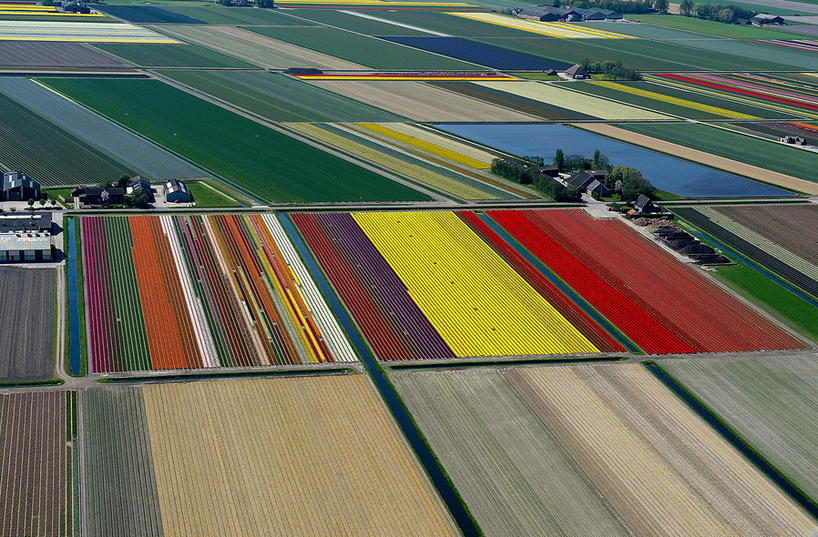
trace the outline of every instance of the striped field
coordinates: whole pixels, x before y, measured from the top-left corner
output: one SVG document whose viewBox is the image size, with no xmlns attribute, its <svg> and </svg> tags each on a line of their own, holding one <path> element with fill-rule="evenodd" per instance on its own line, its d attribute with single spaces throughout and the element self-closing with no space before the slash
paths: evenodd
<svg viewBox="0 0 818 537">
<path fill-rule="evenodd" d="M 452 521 L 367 375 L 352 375 L 154 384 L 143 386 L 148 429 L 155 468 L 164 537 L 245 536 L 253 535 L 284 536 L 303 535 L 312 537 L 398 535 L 443 536 L 458 534 Z"/>
</svg>

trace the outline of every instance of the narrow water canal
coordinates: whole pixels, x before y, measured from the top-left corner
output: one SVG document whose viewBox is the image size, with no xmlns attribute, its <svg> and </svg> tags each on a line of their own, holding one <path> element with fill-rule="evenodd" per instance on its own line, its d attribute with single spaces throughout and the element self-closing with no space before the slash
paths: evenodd
<svg viewBox="0 0 818 537">
<path fill-rule="evenodd" d="M 391 386 L 375 363 L 375 359 L 361 339 L 351 320 L 333 292 L 289 218 L 283 213 L 279 213 L 279 218 L 295 246 L 305 261 L 312 275 L 361 357 L 369 374 L 380 391 L 384 400 L 443 500 L 463 534 L 468 537 L 480 535 L 478 530 L 457 497 L 450 484 L 446 479 L 428 447 L 423 440 Z"/>
<path fill-rule="evenodd" d="M 80 335 L 79 297 L 78 284 L 77 259 L 78 247 L 75 238 L 75 218 L 68 219 L 68 240 L 67 255 L 68 281 L 69 336 L 69 359 L 72 376 L 79 376 L 81 372 Z"/>
</svg>

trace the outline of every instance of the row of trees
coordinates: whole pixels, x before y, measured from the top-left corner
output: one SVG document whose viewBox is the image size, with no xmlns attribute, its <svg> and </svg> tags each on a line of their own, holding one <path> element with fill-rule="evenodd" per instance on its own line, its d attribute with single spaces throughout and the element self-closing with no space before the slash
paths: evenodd
<svg viewBox="0 0 818 537">
<path fill-rule="evenodd" d="M 613 167 L 609 158 L 597 149 L 590 159 L 580 155 L 564 155 L 563 149 L 556 149 L 553 165 L 558 167 L 561 172 L 577 170 L 607 170 L 608 172 L 603 181 L 607 189 L 611 192 L 616 192 L 619 196 L 621 201 L 632 202 L 636 200 L 640 194 L 644 194 L 652 199 L 656 199 L 656 189 L 642 175 L 639 171 L 631 167 L 619 166 Z"/>
<path fill-rule="evenodd" d="M 757 13 L 732 4 L 725 5 L 723 4 L 715 4 L 695 3 L 691 0 L 682 0 L 679 9 L 681 15 L 686 16 L 726 23 L 734 23 L 739 19 L 750 19 Z"/>
<path fill-rule="evenodd" d="M 491 166 L 491 172 L 505 178 L 521 184 L 530 184 L 539 191 L 558 202 L 577 202 L 581 200 L 581 194 L 576 188 L 566 187 L 546 174 L 540 172 L 539 166 L 543 165 L 543 159 L 539 157 L 526 157 L 522 159 L 493 159 Z"/>
<path fill-rule="evenodd" d="M 610 171 L 612 168 L 609 158 L 597 149 L 590 160 L 582 155 L 570 155 L 566 156 L 562 150 L 557 148 L 552 164 L 558 168 L 561 172 L 577 170 L 600 170 L 604 169 Z"/>
<path fill-rule="evenodd" d="M 606 79 L 620 80 L 637 81 L 642 79 L 642 75 L 635 69 L 625 66 L 620 60 L 612 61 L 599 61 L 591 63 L 588 58 L 584 58 L 579 64 L 589 73 L 594 74 L 603 74 Z"/>
<path fill-rule="evenodd" d="M 668 0 L 600 0 L 596 2 L 592 2 L 589 0 L 554 0 L 552 4 L 556 7 L 572 7 L 580 9 L 587 9 L 595 7 L 623 13 L 635 14 L 644 13 L 648 13 L 653 11 L 666 12 L 668 8 Z"/>
</svg>

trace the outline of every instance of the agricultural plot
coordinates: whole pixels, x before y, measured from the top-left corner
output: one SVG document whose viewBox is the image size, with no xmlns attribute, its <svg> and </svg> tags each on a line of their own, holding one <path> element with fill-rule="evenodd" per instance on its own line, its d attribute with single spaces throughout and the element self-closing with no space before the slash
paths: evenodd
<svg viewBox="0 0 818 537">
<path fill-rule="evenodd" d="M 600 347 L 619 347 L 608 338 L 577 329 L 550 301 L 552 297 L 519 273 L 491 248 L 455 212 L 419 213 L 293 214 L 293 219 L 378 357 L 383 360 L 586 353 L 601 351 L 582 332 L 601 341 Z"/>
<path fill-rule="evenodd" d="M 757 103 L 771 108 L 812 118 L 818 117 L 818 95 L 814 90 L 795 87 L 791 84 L 762 75 L 742 74 L 722 74 L 718 75 L 704 74 L 662 74 L 657 78 L 665 83 L 675 84 L 683 87 L 708 91 L 738 99 Z"/>
<path fill-rule="evenodd" d="M 582 210 L 489 210 L 489 215 L 648 354 L 664 354 L 710 352 L 730 352 L 805 348 L 803 344 L 765 318 L 738 301 L 697 272 L 637 233 L 619 220 L 593 219 Z"/>
<path fill-rule="evenodd" d="M 737 122 L 730 125 L 732 129 L 758 136 L 762 136 L 767 139 L 775 141 L 786 136 L 796 136 L 802 138 L 810 145 L 818 145 L 818 129 L 816 126 L 801 122 L 765 122 L 761 123 L 745 122 Z"/>
<path fill-rule="evenodd" d="M 263 71 L 191 71 L 169 70 L 160 72 L 161 75 L 199 91 L 258 115 L 272 121 L 294 121 L 305 122 L 328 121 L 398 121 L 399 117 L 361 102 L 326 92 L 288 77 Z"/>
<path fill-rule="evenodd" d="M 592 120 L 597 118 L 585 113 L 553 105 L 546 101 L 533 99 L 470 82 L 433 81 L 428 83 L 428 85 L 489 104 L 523 113 L 546 120 L 568 121 L 579 120 Z"/>
<path fill-rule="evenodd" d="M 70 184 L 96 183 L 120 177 L 124 173 L 132 174 L 130 168 L 116 161 L 8 97 L 4 94 L 0 94 L 0 107 L 4 111 L 0 116 L 0 137 L 5 142 L 0 145 L 0 162 L 10 169 L 25 170 L 27 174 L 43 186 L 56 186 Z"/>
<path fill-rule="evenodd" d="M 217 534 L 227 536 L 265 535 L 331 535 L 370 536 L 387 532 L 406 535 L 453 536 L 459 533 L 367 375 L 348 375 L 182 383 L 150 384 L 143 387 L 150 443 L 155 465 L 164 537 Z"/>
<path fill-rule="evenodd" d="M 178 14 L 156 6 L 126 5 L 103 5 L 94 8 L 116 17 L 133 23 L 146 24 L 175 23 L 178 24 L 205 24 L 203 21 L 186 16 Z"/>
<path fill-rule="evenodd" d="M 400 70 L 473 70 L 482 68 L 473 64 L 432 54 L 368 36 L 364 36 L 329 27 L 304 28 L 292 27 L 247 27 L 252 31 L 299 46 L 337 57 L 377 69 Z"/>
<path fill-rule="evenodd" d="M 54 334 L 55 314 L 54 299 L 55 271 L 51 269 L 27 269 L 15 267 L 0 267 L 0 292 L 4 298 L 0 307 L 0 321 L 6 328 L 0 332 L 0 383 L 44 381 L 52 378 L 52 364 L 54 357 Z"/>
<path fill-rule="evenodd" d="M 708 104 L 702 100 L 716 101 L 716 99 L 699 99 L 699 95 L 694 95 L 676 89 L 643 82 L 626 82 L 597 81 L 578 84 L 571 84 L 571 89 L 585 93 L 626 103 L 685 118 L 698 119 L 756 119 L 762 116 L 749 114 L 744 111 L 738 111 L 734 109 L 737 104 L 726 100 L 712 104 Z M 771 111 L 742 105 L 738 105 L 745 110 L 769 115 Z M 779 112 L 776 117 L 783 117 Z"/>
<path fill-rule="evenodd" d="M 80 42 L 91 43 L 177 43 L 176 40 L 148 29 L 125 23 L 105 22 L 90 24 L 79 22 L 47 21 L 18 21 L 0 20 L 0 40 L 30 41 Z"/>
<path fill-rule="evenodd" d="M 604 497 L 634 535 L 805 535 L 815 531 L 815 521 L 802 511 L 779 489 L 644 368 L 636 363 L 603 366 L 531 368 L 508 370 L 504 375 Z"/>
<path fill-rule="evenodd" d="M 430 10 L 356 10 L 357 13 L 398 24 L 406 25 L 445 35 L 467 37 L 524 37 L 532 35 L 524 31 L 512 28 L 489 24 L 481 21 L 463 17 L 458 17 L 457 14 Z M 381 35 L 390 35 L 384 31 Z M 311 10 L 310 13 L 318 10 Z"/>
<path fill-rule="evenodd" d="M 814 356 L 781 356 L 777 357 L 753 357 L 712 360 L 669 360 L 660 362 L 662 368 L 687 390 L 692 393 L 766 460 L 813 501 L 818 497 L 818 462 L 815 458 L 815 438 L 804 425 L 804 417 L 814 415 L 817 405 L 814 388 L 817 372 Z"/>
<path fill-rule="evenodd" d="M 163 31 L 186 40 L 236 56 L 256 65 L 272 69 L 285 69 L 293 67 L 301 67 L 323 69 L 365 69 L 365 66 L 268 37 L 240 28 L 229 26 L 209 26 L 176 25 L 163 27 Z"/>
<path fill-rule="evenodd" d="M 625 33 L 635 27 L 647 27 L 652 24 L 665 28 L 669 28 L 726 38 L 741 39 L 775 39 L 790 35 L 782 29 L 763 28 L 754 26 L 736 25 L 730 25 L 719 22 L 700 19 L 694 17 L 672 16 L 667 16 L 663 14 L 640 14 L 639 19 L 642 24 L 638 25 L 615 25 L 616 30 Z M 598 25 L 605 29 L 610 26 L 606 23 L 588 23 L 594 26 Z"/>
<path fill-rule="evenodd" d="M 82 398 L 85 439 L 85 475 L 88 536 L 93 537 L 102 537 L 114 535 L 138 535 L 148 537 L 159 537 L 163 536 L 152 454 L 148 434 L 142 390 L 141 386 L 127 387 L 82 389 L 78 395 Z"/>
<path fill-rule="evenodd" d="M 196 45 L 164 45 L 120 44 L 102 44 L 94 46 L 108 53 L 116 56 L 139 67 L 173 67 L 206 68 L 247 68 L 253 66 L 239 60 Z"/>
<path fill-rule="evenodd" d="M 816 221 L 816 212 L 809 206 L 784 208 L 783 216 L 773 209 L 761 209 L 754 213 L 734 207 L 713 208 L 707 207 L 700 208 L 682 207 L 672 209 L 678 215 L 713 237 L 728 248 L 746 257 L 815 297 L 818 297 L 818 258 L 814 244 L 807 244 L 804 238 L 812 235 L 815 229 L 806 227 Z M 763 222 L 763 216 L 775 219 L 771 222 Z"/>
<path fill-rule="evenodd" d="M 522 19 L 512 16 L 493 13 L 474 13 L 463 12 L 459 13 L 447 13 L 451 15 L 484 22 L 494 25 L 521 30 L 525 32 L 552 37 L 580 39 L 597 38 L 627 38 L 629 36 L 591 28 L 585 28 L 579 25 L 556 22 L 545 22 Z"/>
<path fill-rule="evenodd" d="M 28 41 L 0 41 L 0 66 L 33 66 L 98 67 L 126 67 L 123 63 L 89 48 L 76 43 L 60 43 Z"/>
<path fill-rule="evenodd" d="M 118 178 L 124 173 L 137 174 L 152 180 L 164 180 L 172 178 L 186 178 L 207 176 L 205 172 L 123 128 L 56 94 L 42 85 L 28 79 L 17 77 L 1 77 L 0 82 L 0 92 L 27 108 L 26 118 L 33 112 L 39 116 L 36 120 L 25 119 L 37 125 L 39 135 L 16 147 L 32 150 L 28 158 L 38 160 L 42 166 L 50 166 L 50 174 L 36 175 L 34 169 L 21 165 L 14 168 L 27 170 L 30 175 L 43 185 L 60 184 L 74 185 L 81 184 L 96 184 Z M 74 138 L 74 142 L 56 141 L 65 137 Z M 0 158 L 0 162 L 12 166 L 13 162 Z M 45 147 L 39 147 L 38 140 L 49 144 Z M 91 146 L 83 150 L 77 147 Z M 47 124 L 40 118 L 47 118 Z"/>
<path fill-rule="evenodd" d="M 813 182 L 818 182 L 818 154 L 754 137 L 747 136 L 736 132 L 703 124 L 683 123 L 617 124 L 617 127 L 723 157 L 732 159 L 761 168 Z"/>
<path fill-rule="evenodd" d="M 571 64 L 556 61 L 525 53 L 514 51 L 497 46 L 457 37 L 423 36 L 386 36 L 380 38 L 388 41 L 479 65 L 502 70 L 530 70 L 567 69 Z"/>
<path fill-rule="evenodd" d="M 562 125 L 536 124 L 457 124 L 435 125 L 440 129 L 482 144 L 518 155 L 542 156 L 547 161 L 552 159 L 556 149 L 562 149 L 565 154 L 584 154 L 588 156 L 597 149 L 610 158 L 612 165 L 632 166 L 637 162 L 639 171 L 656 187 L 662 190 L 686 197 L 775 197 L 793 196 L 790 192 L 721 172 L 615 140 L 620 139 L 629 141 L 627 132 L 604 123 L 584 123 L 581 128 L 607 135 L 605 137 Z M 788 185 L 784 180 L 794 180 L 799 189 L 811 183 L 780 174 L 775 179 L 777 184 Z M 679 145 L 664 151 L 669 154 L 687 155 Z M 736 172 L 749 176 L 754 176 L 742 164 Z M 756 172 L 762 172 L 762 178 L 772 175 L 768 171 L 750 167 Z M 653 148 L 649 143 L 638 140 L 631 143 Z M 734 169 L 723 165 L 726 160 L 721 158 L 717 166 L 724 169 Z M 654 141 L 662 142 L 645 136 L 648 142 Z M 737 161 L 727 161 L 739 165 Z"/>
<path fill-rule="evenodd" d="M 300 21 L 307 25 L 313 22 L 323 25 L 345 29 L 355 33 L 372 36 L 421 36 L 438 33 L 415 26 L 397 23 L 384 18 L 380 17 L 380 11 L 373 10 L 368 13 L 361 10 L 306 9 L 294 9 L 287 12 L 295 16 L 292 20 L 296 22 Z"/>
<path fill-rule="evenodd" d="M 542 36 L 525 38 L 478 38 L 479 41 L 495 44 L 503 47 L 570 63 L 578 63 L 587 57 L 591 62 L 600 61 L 607 61 L 614 58 L 639 71 L 678 71 L 683 72 L 713 70 L 732 72 L 739 71 L 785 71 L 793 68 L 775 63 L 697 49 L 678 44 L 672 44 L 640 39 L 567 39 Z"/>
<path fill-rule="evenodd" d="M 73 487 L 69 468 L 71 451 L 67 409 L 71 394 L 65 391 L 9 393 L 0 395 L 0 430 L 4 431 L 0 439 L 0 516 L 0 532 L 4 535 L 24 535 L 42 537 L 71 534 L 73 523 Z"/>
<path fill-rule="evenodd" d="M 713 52 L 721 52 L 738 57 L 750 58 L 767 62 L 775 62 L 781 66 L 779 70 L 788 69 L 797 69 L 814 70 L 818 69 L 818 57 L 813 54 L 806 54 L 802 51 L 793 50 L 789 47 L 770 46 L 766 44 L 747 40 L 717 40 L 706 38 L 702 39 L 691 39 L 680 42 L 685 46 Z"/>
<path fill-rule="evenodd" d="M 89 331 L 89 351 L 94 372 L 135 370 L 286 365 L 357 360 L 337 324 L 273 215 L 225 216 L 134 217 L 120 218 L 85 217 L 82 222 L 83 251 Z"/>
<path fill-rule="evenodd" d="M 400 81 L 310 81 L 311 85 L 363 102 L 416 121 L 429 122 L 441 121 L 446 122 L 531 122 L 536 121 L 535 117 L 473 99 L 421 83 Z"/>
<path fill-rule="evenodd" d="M 482 530 L 487 535 L 582 535 L 608 537 L 629 535 L 603 500 L 600 492 L 590 483 L 576 464 L 499 371 L 461 370 L 429 373 L 390 373 L 390 379 Z"/>
<path fill-rule="evenodd" d="M 524 98 L 546 103 L 580 113 L 587 113 L 597 118 L 609 120 L 624 119 L 640 119 L 645 120 L 668 119 L 664 115 L 587 95 L 573 91 L 564 86 L 536 81 L 525 81 L 503 82 L 486 81 L 474 83 L 480 86 L 491 89 L 513 94 Z"/>
<path fill-rule="evenodd" d="M 306 202 L 313 203 L 343 201 L 426 201 L 428 196 L 326 152 L 156 80 L 74 79 L 51 79 L 48 85 L 93 109 L 104 116 L 133 130 L 257 197 L 268 202 Z"/>
<path fill-rule="evenodd" d="M 268 9 L 249 8 L 232 6 L 224 7 L 217 5 L 202 5 L 192 6 L 175 4 L 166 8 L 176 14 L 193 18 L 214 25 L 245 25 L 286 26 L 290 25 L 305 26 L 311 23 L 288 16 L 284 13 Z"/>
<path fill-rule="evenodd" d="M 407 176 L 419 182 L 463 199 L 479 200 L 494 199 L 519 199 L 521 195 L 514 195 L 515 189 L 509 187 L 504 189 L 501 180 L 492 180 L 487 173 L 482 173 L 460 166 L 453 162 L 437 158 L 403 145 L 389 137 L 383 138 L 378 136 L 370 130 L 352 125 L 294 123 L 286 126 L 338 148 Z"/>
</svg>

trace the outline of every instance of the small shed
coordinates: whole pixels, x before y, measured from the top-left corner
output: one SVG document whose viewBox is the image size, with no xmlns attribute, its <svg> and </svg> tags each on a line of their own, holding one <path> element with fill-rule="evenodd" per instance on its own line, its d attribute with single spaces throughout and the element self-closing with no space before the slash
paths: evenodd
<svg viewBox="0 0 818 537">
<path fill-rule="evenodd" d="M 586 188 L 587 193 L 592 196 L 596 194 L 601 197 L 606 197 L 610 195 L 610 193 L 605 185 L 598 180 L 594 179 Z"/>
<path fill-rule="evenodd" d="M 559 168 L 554 165 L 546 165 L 542 166 L 538 166 L 538 173 L 547 175 L 550 177 L 555 178 L 559 176 Z"/>
<path fill-rule="evenodd" d="M 634 204 L 634 209 L 639 212 L 644 213 L 656 212 L 659 209 L 651 202 L 650 198 L 641 193 Z"/>
<path fill-rule="evenodd" d="M 192 196 L 184 183 L 174 178 L 166 182 L 163 186 L 166 201 L 170 203 L 188 203 L 193 201 Z"/>
<path fill-rule="evenodd" d="M 590 78 L 587 72 L 583 67 L 578 64 L 575 64 L 569 68 L 564 72 L 566 76 L 575 79 L 586 79 Z"/>
</svg>

